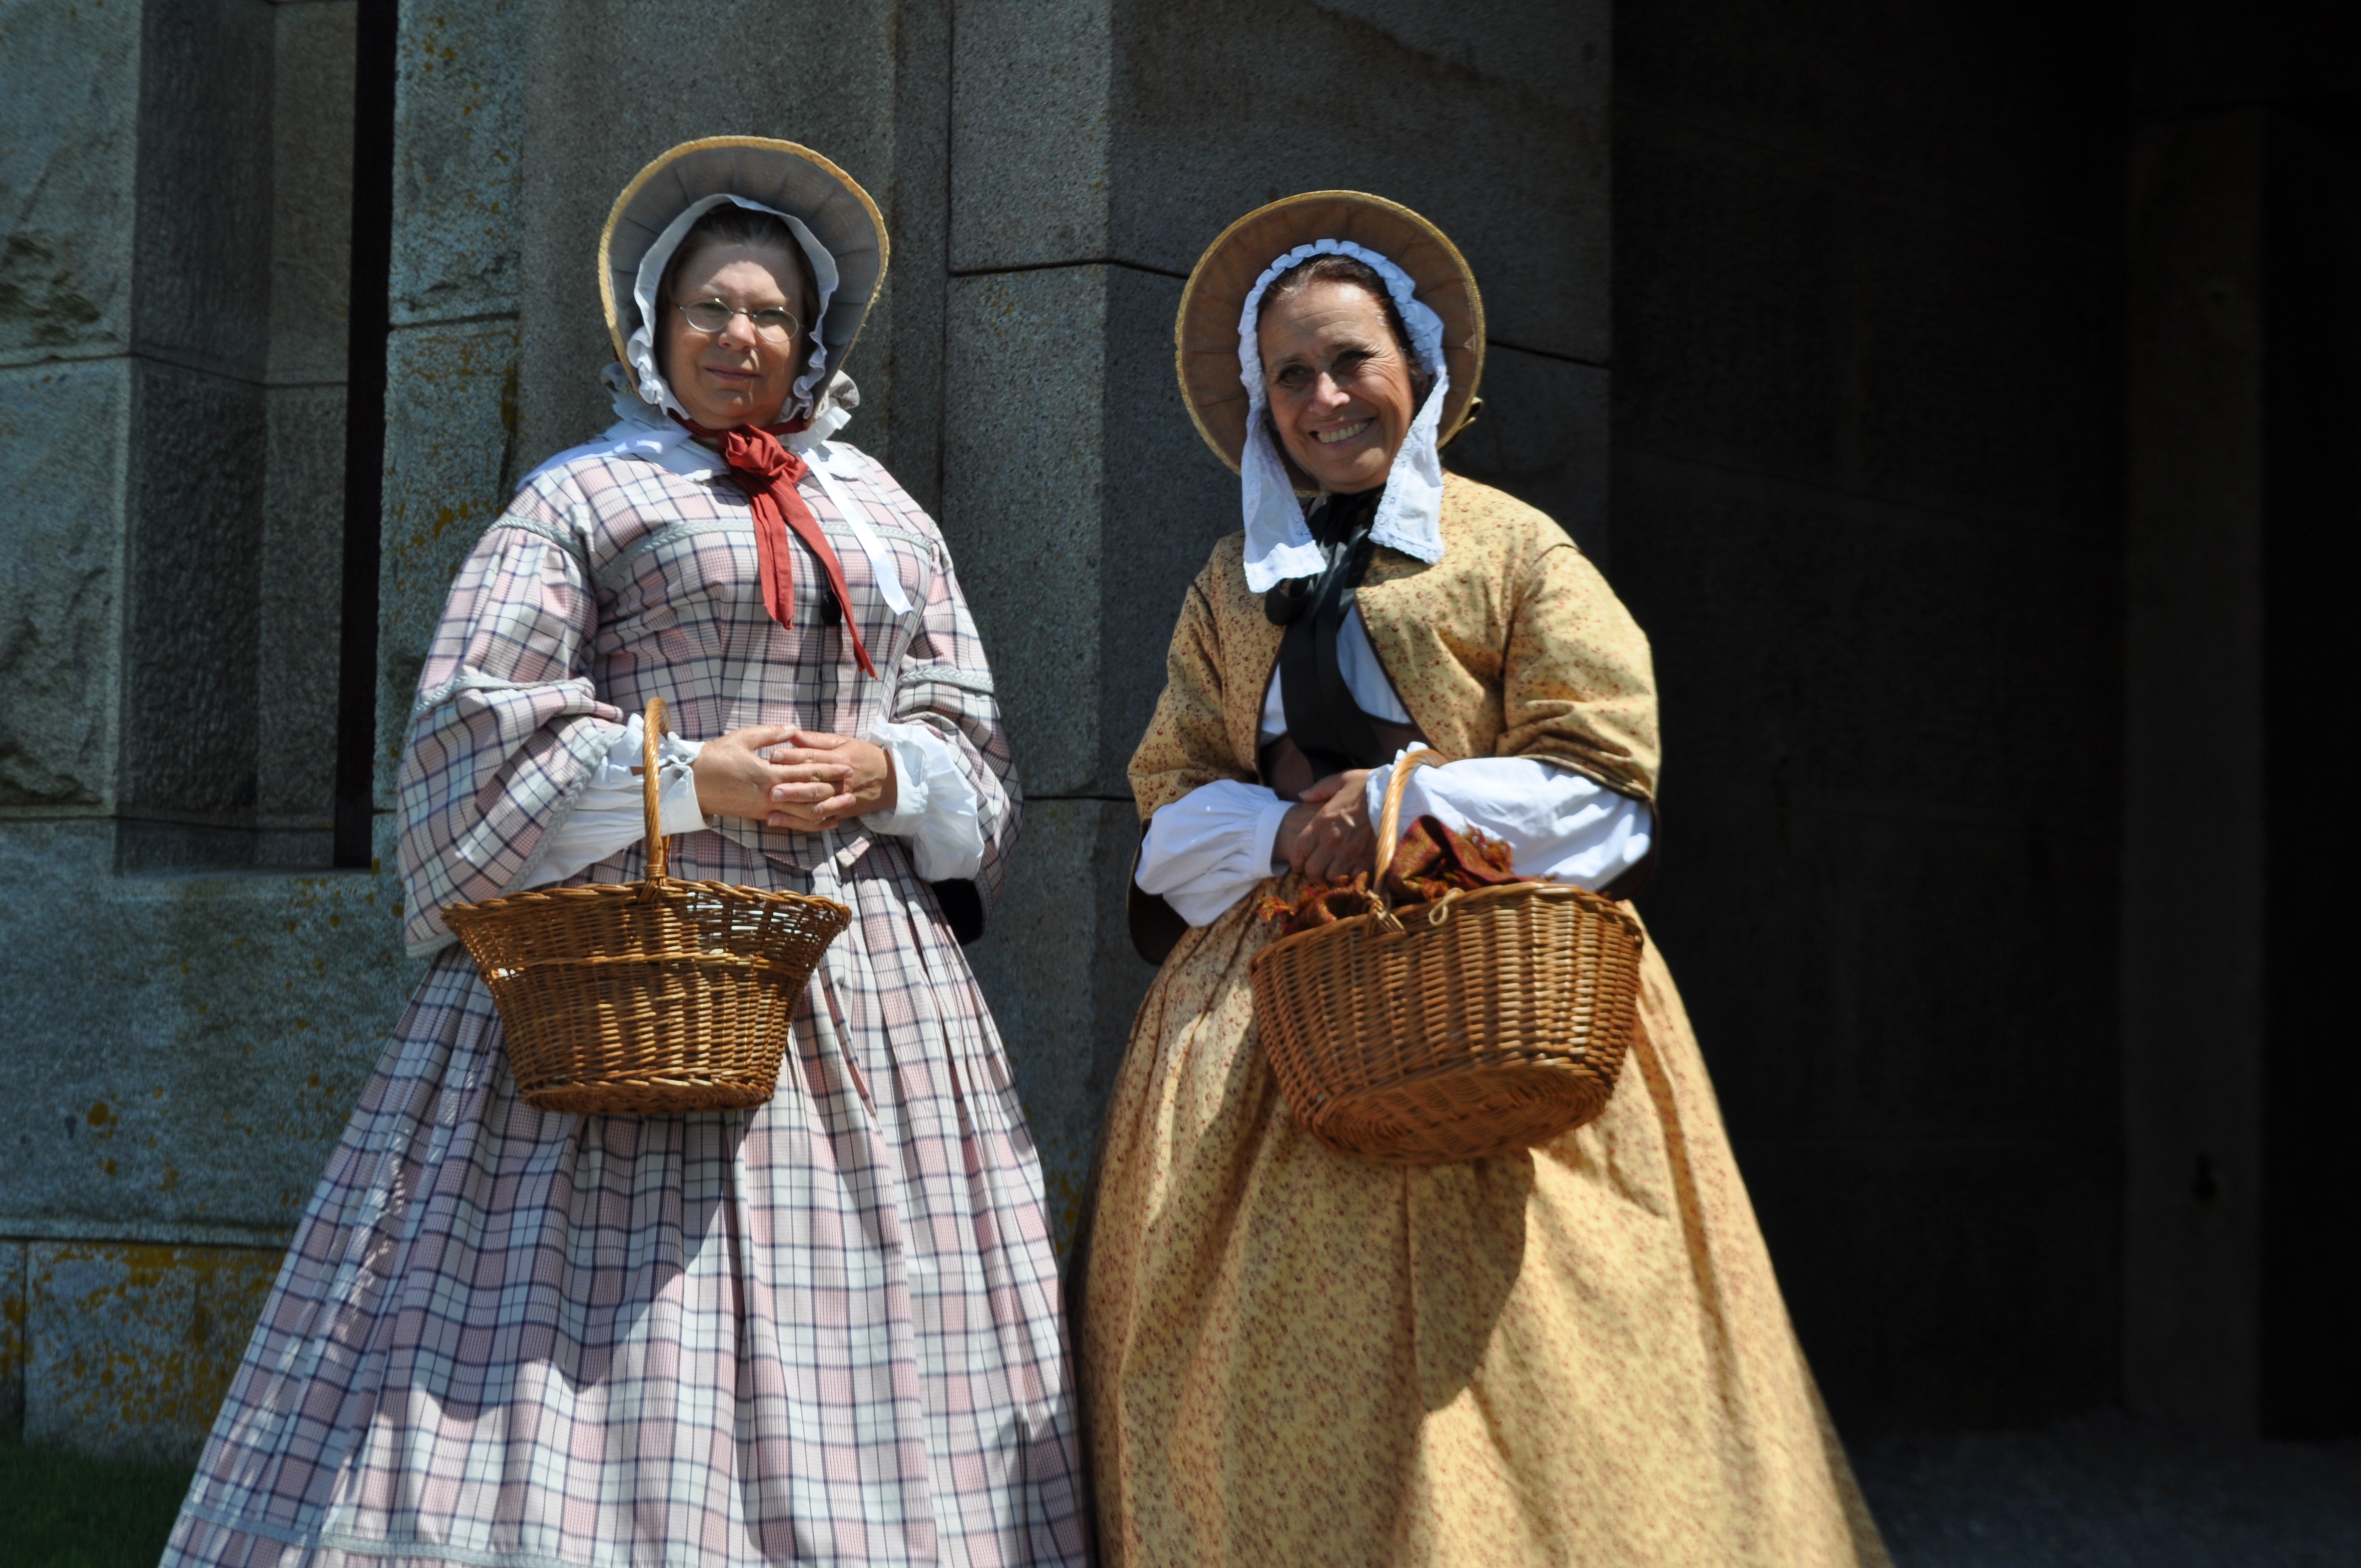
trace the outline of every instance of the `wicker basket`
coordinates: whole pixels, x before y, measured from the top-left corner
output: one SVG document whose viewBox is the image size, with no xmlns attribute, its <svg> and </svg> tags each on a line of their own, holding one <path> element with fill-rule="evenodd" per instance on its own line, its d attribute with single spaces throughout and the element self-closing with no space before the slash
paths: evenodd
<svg viewBox="0 0 2361 1568">
<path fill-rule="evenodd" d="M 1337 1152 L 1391 1164 L 1427 1165 L 1475 1159 L 1549 1141 L 1604 1110 L 1636 1028 L 1642 933 L 1633 918 L 1606 897 L 1563 884 L 1531 883 L 1446 895 L 1395 913 L 1380 889 L 1381 910 L 1283 938 L 1256 955 L 1250 968 L 1257 1029 L 1290 1110 L 1311 1135 Z M 1377 879 L 1381 883 L 1396 846 L 1404 784 L 1415 767 L 1444 759 L 1420 750 L 1394 768 L 1378 828 Z"/>
<path fill-rule="evenodd" d="M 538 1108 L 583 1113 L 662 1114 L 737 1108 L 761 1103 L 773 1094 L 798 997 L 826 946 L 850 921 L 847 908 L 824 898 L 668 878 L 659 822 L 658 753 L 665 705 L 655 698 L 646 711 L 643 780 L 648 846 L 645 881 L 525 892 L 446 910 L 445 917 L 481 970 L 503 1020 L 511 1068 L 522 1099 Z"/>
</svg>

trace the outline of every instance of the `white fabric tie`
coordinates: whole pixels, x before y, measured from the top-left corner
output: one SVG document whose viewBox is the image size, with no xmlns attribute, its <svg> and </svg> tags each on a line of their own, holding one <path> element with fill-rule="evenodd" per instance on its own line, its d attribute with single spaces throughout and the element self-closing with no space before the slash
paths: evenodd
<svg viewBox="0 0 2361 1568">
<path fill-rule="evenodd" d="M 1393 460 L 1371 529 L 1371 540 L 1431 564 L 1444 558 L 1440 517 L 1444 483 L 1439 455 L 1439 424 L 1449 385 L 1441 317 L 1415 297 L 1415 285 L 1407 274 L 1389 258 L 1353 242 L 1324 238 L 1293 248 L 1264 269 L 1246 299 L 1239 325 L 1239 362 L 1249 403 L 1240 468 L 1246 543 L 1245 569 L 1249 590 L 1263 594 L 1283 580 L 1318 575 L 1327 563 L 1312 537 L 1268 428 L 1268 390 L 1259 350 L 1258 318 L 1263 295 L 1279 277 L 1318 254 L 1344 255 L 1362 261 L 1378 273 L 1411 334 L 1413 350 L 1433 383 Z"/>
</svg>

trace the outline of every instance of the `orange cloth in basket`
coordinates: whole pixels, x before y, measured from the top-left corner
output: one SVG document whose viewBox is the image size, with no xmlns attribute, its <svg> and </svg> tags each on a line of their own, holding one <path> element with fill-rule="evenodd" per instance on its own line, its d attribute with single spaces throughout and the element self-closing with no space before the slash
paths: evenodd
<svg viewBox="0 0 2361 1568">
<path fill-rule="evenodd" d="M 1455 830 L 1433 815 L 1422 815 L 1404 836 L 1387 870 L 1386 887 L 1397 905 L 1430 902 L 1455 891 L 1468 891 L 1527 881 L 1513 871 L 1510 847 L 1477 829 Z M 1376 912 L 1378 905 L 1366 872 L 1320 884 L 1307 884 L 1293 901 L 1270 895 L 1257 905 L 1263 917 L 1279 924 L 1282 934 L 1290 935 L 1340 919 Z"/>
</svg>

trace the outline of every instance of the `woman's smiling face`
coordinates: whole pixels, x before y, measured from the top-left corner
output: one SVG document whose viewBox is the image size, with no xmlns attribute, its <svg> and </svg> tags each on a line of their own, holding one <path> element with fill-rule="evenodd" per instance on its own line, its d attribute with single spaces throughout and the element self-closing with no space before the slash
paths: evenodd
<svg viewBox="0 0 2361 1568">
<path fill-rule="evenodd" d="M 1415 414 L 1412 368 L 1378 299 L 1361 284 L 1321 279 L 1263 306 L 1257 328 L 1271 415 L 1289 456 L 1326 491 L 1352 494 L 1382 486 Z"/>
<path fill-rule="evenodd" d="M 675 394 L 693 422 L 716 431 L 747 423 L 763 427 L 778 421 L 809 344 L 807 326 L 785 341 L 758 329 L 749 313 L 783 305 L 802 323 L 807 313 L 799 272 L 789 257 L 774 247 L 724 243 L 703 247 L 680 266 L 664 312 L 660 364 Z M 717 298 L 737 312 L 719 332 L 701 332 L 675 307 Z"/>
</svg>

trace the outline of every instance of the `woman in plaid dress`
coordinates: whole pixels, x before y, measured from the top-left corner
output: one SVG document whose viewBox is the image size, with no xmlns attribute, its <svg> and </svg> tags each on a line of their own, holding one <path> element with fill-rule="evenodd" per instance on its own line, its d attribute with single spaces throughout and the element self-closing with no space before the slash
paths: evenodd
<svg viewBox="0 0 2361 1568">
<path fill-rule="evenodd" d="M 827 160 L 785 143 L 724 137 L 673 148 L 620 197 L 601 246 L 620 423 L 532 474 L 461 570 L 423 670 L 400 781 L 408 938 L 434 959 L 314 1195 L 207 1446 L 165 1563 L 597 1565 L 812 1563 L 1076 1564 L 1086 1561 L 1075 1420 L 1040 1174 L 1000 1041 L 958 944 L 993 902 L 1017 830 L 1021 800 L 983 655 L 939 529 L 878 464 L 833 438 L 855 400 L 840 367 L 884 270 L 886 236 L 867 194 Z M 518 1100 L 489 994 L 441 919 L 444 908 L 542 884 L 633 880 L 642 869 L 638 713 L 660 696 L 675 718 L 661 773 L 675 875 L 829 896 L 854 911 L 803 997 L 775 1097 L 750 1111 L 642 1118 L 545 1113 Z"/>
</svg>

